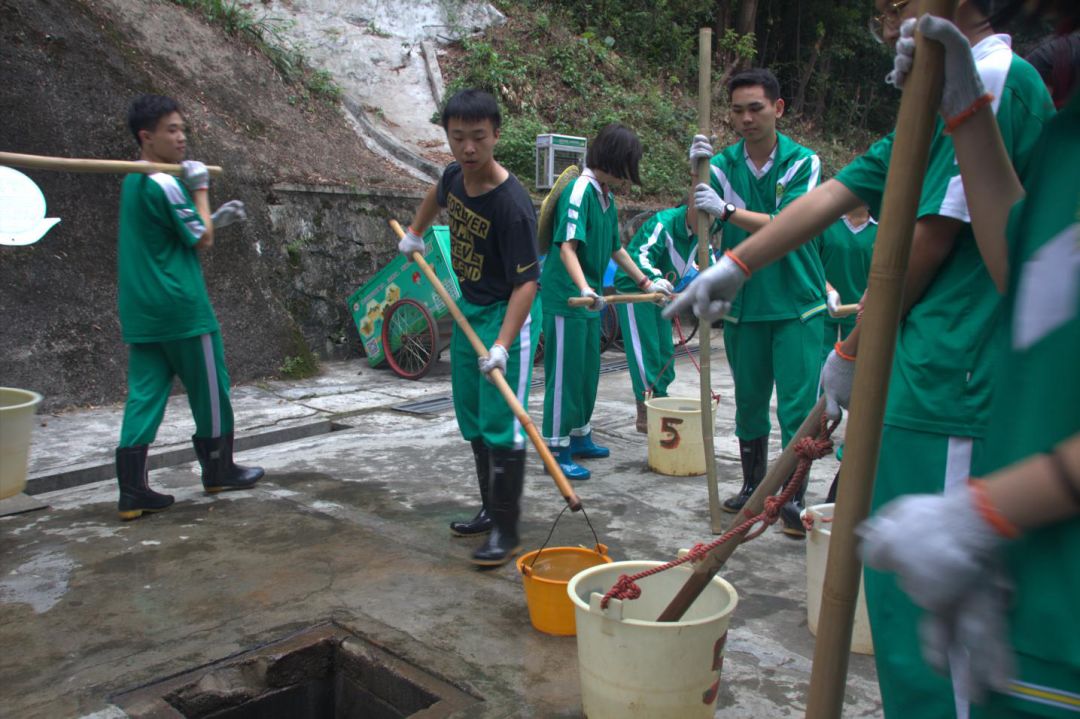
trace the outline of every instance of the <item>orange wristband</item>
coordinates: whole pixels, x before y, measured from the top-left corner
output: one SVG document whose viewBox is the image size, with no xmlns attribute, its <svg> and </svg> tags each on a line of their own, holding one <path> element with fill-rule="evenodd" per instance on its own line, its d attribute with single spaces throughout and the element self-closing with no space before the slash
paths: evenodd
<svg viewBox="0 0 1080 719">
<path fill-rule="evenodd" d="M 985 93 L 977 99 L 965 110 L 953 117 L 946 120 L 945 127 L 945 134 L 950 134 L 984 107 L 992 103 L 994 96 L 989 93 Z"/>
<path fill-rule="evenodd" d="M 730 250 L 724 252 L 724 254 L 736 264 L 744 273 L 748 278 L 752 273 L 748 266 Z"/>
<path fill-rule="evenodd" d="M 855 356 L 844 353 L 841 348 L 842 346 L 842 341 L 837 341 L 834 346 L 834 350 L 838 356 L 842 359 L 852 362 L 856 360 Z"/>
<path fill-rule="evenodd" d="M 988 495 L 983 481 L 971 479 L 968 483 L 977 513 L 1000 535 L 1010 540 L 1020 535 L 1020 529 L 1010 521 L 992 504 Z"/>
</svg>

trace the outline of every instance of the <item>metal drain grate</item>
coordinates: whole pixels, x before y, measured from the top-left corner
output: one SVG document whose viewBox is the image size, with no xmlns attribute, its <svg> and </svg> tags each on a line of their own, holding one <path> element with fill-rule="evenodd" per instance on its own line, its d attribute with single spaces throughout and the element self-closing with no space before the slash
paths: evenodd
<svg viewBox="0 0 1080 719">
<path fill-rule="evenodd" d="M 439 414 L 452 408 L 453 404 L 452 394 L 446 394 L 417 401 L 413 401 L 393 406 L 394 410 L 415 414 Z M 625 358 L 602 363 L 599 374 L 608 374 L 628 369 L 628 362 Z M 676 358 L 699 353 L 699 346 L 694 346 L 689 348 L 682 347 L 676 348 L 675 353 Z M 532 388 L 543 386 L 546 382 L 540 377 L 534 377 L 531 384 Z"/>
</svg>

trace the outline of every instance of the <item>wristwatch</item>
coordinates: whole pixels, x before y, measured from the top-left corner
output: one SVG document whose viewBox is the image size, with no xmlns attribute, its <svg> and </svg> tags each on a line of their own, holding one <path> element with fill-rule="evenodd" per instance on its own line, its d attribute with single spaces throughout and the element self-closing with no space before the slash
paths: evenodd
<svg viewBox="0 0 1080 719">
<path fill-rule="evenodd" d="M 730 203 L 725 203 L 723 206 L 723 214 L 719 218 L 720 222 L 725 222 L 733 215 L 737 208 L 734 204 Z"/>
</svg>

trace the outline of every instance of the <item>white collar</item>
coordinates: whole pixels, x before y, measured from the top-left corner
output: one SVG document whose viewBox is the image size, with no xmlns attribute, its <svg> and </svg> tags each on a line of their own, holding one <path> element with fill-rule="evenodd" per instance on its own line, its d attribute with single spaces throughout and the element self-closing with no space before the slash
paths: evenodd
<svg viewBox="0 0 1080 719">
<path fill-rule="evenodd" d="M 976 62 L 985 58 L 997 51 L 1004 49 L 1011 52 L 1012 44 L 1011 35 L 1000 33 L 985 37 L 973 46 L 971 52 Z"/>
<path fill-rule="evenodd" d="M 842 218 L 844 223 L 852 233 L 857 234 L 861 232 L 871 224 L 875 225 L 878 223 L 871 217 L 869 215 L 867 221 L 857 226 L 852 224 L 845 214 Z"/>
<path fill-rule="evenodd" d="M 745 162 L 755 177 L 759 179 L 769 172 L 772 167 L 777 151 L 779 143 L 778 137 L 766 163 L 759 169 L 749 155 L 744 141 L 743 146 Z"/>
<path fill-rule="evenodd" d="M 602 209 L 606 211 L 610 202 L 611 192 L 605 193 L 602 185 L 590 168 L 586 167 L 581 172 L 580 176 L 588 180 L 595 189 L 600 199 Z"/>
</svg>

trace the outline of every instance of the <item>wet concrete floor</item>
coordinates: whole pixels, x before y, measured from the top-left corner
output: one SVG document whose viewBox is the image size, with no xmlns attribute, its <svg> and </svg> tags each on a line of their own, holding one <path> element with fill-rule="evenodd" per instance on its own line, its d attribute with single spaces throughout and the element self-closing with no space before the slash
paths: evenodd
<svg viewBox="0 0 1080 719">
<path fill-rule="evenodd" d="M 450 538 L 447 522 L 472 515 L 477 501 L 471 453 L 458 434 L 451 407 L 420 415 L 396 409 L 404 403 L 449 395 L 449 365 L 444 359 L 427 378 L 410 383 L 360 361 L 327 364 L 319 377 L 301 381 L 273 381 L 235 388 L 238 441 L 274 430 L 274 443 L 237 454 L 238 462 L 264 466 L 268 475 L 254 490 L 209 496 L 202 493 L 196 464 L 182 463 L 152 471 L 151 482 L 178 500 L 168 511 L 125 524 L 115 520 L 116 483 L 109 479 L 36 495 L 49 509 L 0 518 L 0 717 L 125 717 L 109 699 L 116 694 L 280 639 L 306 626 L 333 619 L 485 701 L 459 716 L 512 717 L 572 717 L 581 715 L 576 640 L 542 635 L 530 626 L 520 579 L 513 565 L 479 572 L 466 561 L 477 541 Z M 805 546 L 772 529 L 737 551 L 722 573 L 740 592 L 728 640 L 716 717 L 802 717 L 814 645 L 805 620 Z M 587 462 L 595 477 L 576 486 L 596 531 L 616 559 L 671 560 L 679 548 L 710 540 L 706 479 L 665 477 L 648 470 L 646 437 L 634 431 L 634 403 L 625 369 L 603 374 L 595 418 L 596 438 L 612 448 L 611 458 Z M 119 428 L 120 406 L 42 416 L 34 432 L 31 491 L 56 473 L 109 464 Z M 722 498 L 740 486 L 731 379 L 715 332 L 714 387 L 722 395 L 715 436 Z M 526 550 L 539 547 L 564 504 L 531 449 L 521 533 Z M 879 717 L 880 703 L 871 656 L 851 655 L 845 717 Z M 154 453 L 186 449 L 192 428 L 183 396 L 173 398 Z M 591 544 L 592 536 L 581 514 L 565 514 L 554 532 L 553 546 Z M 831 457 L 815 463 L 807 501 L 822 501 L 837 464 Z M 697 396 L 697 372 L 684 356 L 671 395 Z M 328 420 L 337 431 L 302 437 L 310 423 Z M 544 389 L 536 387 L 531 396 L 531 413 L 539 424 Z M 607 352 L 605 364 L 623 360 L 621 353 Z M 770 450 L 779 453 L 778 430 Z"/>
</svg>

